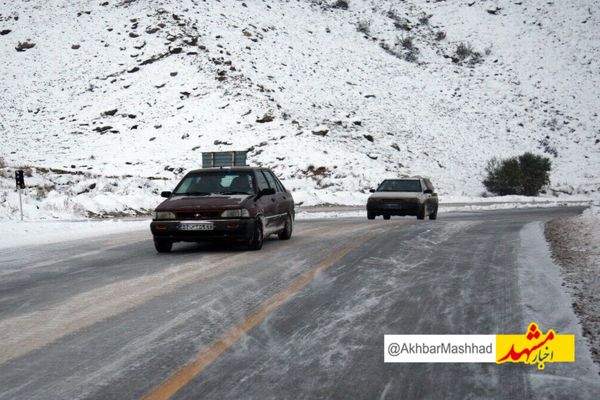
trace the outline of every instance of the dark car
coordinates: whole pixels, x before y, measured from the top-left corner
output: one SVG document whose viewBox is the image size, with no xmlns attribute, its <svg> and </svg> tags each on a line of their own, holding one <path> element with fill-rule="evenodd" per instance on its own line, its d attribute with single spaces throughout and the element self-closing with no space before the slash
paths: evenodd
<svg viewBox="0 0 600 400">
<path fill-rule="evenodd" d="M 161 196 L 168 198 L 155 209 L 151 226 L 155 247 L 158 252 L 171 252 L 173 242 L 197 242 L 211 240 L 225 240 L 245 243 L 249 249 L 258 250 L 262 248 L 264 238 L 272 234 L 278 234 L 280 239 L 286 240 L 291 238 L 295 213 L 292 195 L 269 169 L 249 167 L 232 167 L 228 168 L 211 168 L 194 170 L 185 175 L 172 192 L 163 192 Z"/>
<path fill-rule="evenodd" d="M 384 180 L 376 190 L 371 190 L 372 194 L 369 198 L 367 204 L 367 213 L 368 219 L 373 219 L 377 216 L 382 215 L 384 219 L 390 219 L 391 215 L 404 216 L 417 216 L 418 219 L 423 219 L 427 216 L 432 220 L 437 219 L 438 205 L 438 197 L 431 182 L 428 178 L 416 177 L 411 178 L 393 179 Z"/>
</svg>

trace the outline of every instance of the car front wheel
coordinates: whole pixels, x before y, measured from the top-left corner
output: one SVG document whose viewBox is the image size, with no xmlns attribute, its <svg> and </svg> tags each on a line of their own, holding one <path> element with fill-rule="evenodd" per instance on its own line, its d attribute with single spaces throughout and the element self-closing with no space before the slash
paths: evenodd
<svg viewBox="0 0 600 400">
<path fill-rule="evenodd" d="M 422 220 L 425 218 L 425 213 L 426 213 L 424 204 L 423 206 L 421 206 L 419 210 L 417 215 L 417 219 Z"/>
<path fill-rule="evenodd" d="M 253 234 L 251 239 L 249 240 L 248 247 L 249 250 L 259 250 L 262 248 L 264 239 L 263 228 L 262 223 L 260 219 L 257 219 L 255 225 Z"/>
<path fill-rule="evenodd" d="M 367 213 L 367 217 L 370 221 L 371 220 L 375 219 L 375 214 L 371 212 L 369 212 Z"/>
<path fill-rule="evenodd" d="M 437 218 L 438 209 L 436 208 L 434 212 L 429 215 L 429 219 L 432 220 L 436 220 Z"/>
<path fill-rule="evenodd" d="M 173 243 L 171 241 L 163 239 L 154 239 L 154 245 L 157 252 L 162 253 L 167 253 L 171 252 Z"/>
</svg>

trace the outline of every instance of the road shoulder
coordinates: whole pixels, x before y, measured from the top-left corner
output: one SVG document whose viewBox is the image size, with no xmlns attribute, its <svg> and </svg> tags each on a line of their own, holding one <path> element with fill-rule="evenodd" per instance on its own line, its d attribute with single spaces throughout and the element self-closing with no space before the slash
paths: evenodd
<svg viewBox="0 0 600 400">
<path fill-rule="evenodd" d="M 552 260 L 549 246 L 545 239 L 543 223 L 533 222 L 524 226 L 520 233 L 521 243 L 518 259 L 519 269 L 518 274 L 523 310 L 524 328 L 531 322 L 536 322 L 544 332 L 551 328 L 558 333 L 571 333 L 576 335 L 576 363 L 556 363 L 548 364 L 543 372 L 533 368 L 528 375 L 534 392 L 539 394 L 541 398 L 555 397 L 560 398 L 573 398 L 576 389 L 577 398 L 594 399 L 600 390 L 600 380 L 598 376 L 598 368 L 592 361 L 590 348 L 582 333 L 582 328 L 571 306 L 573 302 L 571 296 L 563 287 L 564 283 L 559 268 Z"/>
</svg>

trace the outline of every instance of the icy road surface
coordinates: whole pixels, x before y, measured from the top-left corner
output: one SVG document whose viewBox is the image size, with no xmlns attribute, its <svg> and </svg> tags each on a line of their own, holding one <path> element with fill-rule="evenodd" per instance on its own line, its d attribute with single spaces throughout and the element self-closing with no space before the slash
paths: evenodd
<svg viewBox="0 0 600 400">
<path fill-rule="evenodd" d="M 132 399 L 145 397 L 187 399 L 376 398 L 594 398 L 600 391 L 600 376 L 590 357 L 557 270 L 549 257 L 540 226 L 545 220 L 580 213 L 580 207 L 439 214 L 439 221 L 421 221 L 411 218 L 369 221 L 357 218 L 298 221 L 291 241 L 268 240 L 261 252 L 248 252 L 236 247 L 177 244 L 172 254 L 156 254 L 147 229 L 73 242 L 0 250 L 0 399 L 105 398 Z M 544 372 L 532 366 L 483 364 L 383 364 L 383 334 L 475 334 L 522 333 L 533 318 L 546 328 L 577 335 L 577 362 L 573 364 L 547 364 Z"/>
</svg>

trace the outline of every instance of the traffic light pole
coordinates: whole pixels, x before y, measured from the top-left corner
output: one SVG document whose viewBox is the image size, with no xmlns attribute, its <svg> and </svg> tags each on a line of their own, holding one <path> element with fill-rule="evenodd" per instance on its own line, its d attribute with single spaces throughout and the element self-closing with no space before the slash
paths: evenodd
<svg viewBox="0 0 600 400">
<path fill-rule="evenodd" d="M 18 190 L 19 196 L 20 214 L 20 218 L 22 222 L 23 220 L 23 214 L 22 197 L 22 189 L 20 188 Z"/>
<path fill-rule="evenodd" d="M 19 195 L 20 217 L 21 221 L 23 221 L 23 216 L 22 195 L 22 191 L 25 187 L 24 178 L 24 171 L 22 170 L 16 170 L 15 173 L 15 179 L 16 185 Z"/>
</svg>

